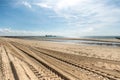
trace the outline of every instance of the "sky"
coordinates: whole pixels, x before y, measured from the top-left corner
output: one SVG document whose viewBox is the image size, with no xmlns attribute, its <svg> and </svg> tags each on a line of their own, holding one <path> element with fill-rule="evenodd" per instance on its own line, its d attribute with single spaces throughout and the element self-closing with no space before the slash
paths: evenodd
<svg viewBox="0 0 120 80">
<path fill-rule="evenodd" d="M 29 36 L 52 35 L 64 36 L 71 37 L 90 36 L 120 36 L 120 0 L 0 0 L 0 36 Z"/>
</svg>

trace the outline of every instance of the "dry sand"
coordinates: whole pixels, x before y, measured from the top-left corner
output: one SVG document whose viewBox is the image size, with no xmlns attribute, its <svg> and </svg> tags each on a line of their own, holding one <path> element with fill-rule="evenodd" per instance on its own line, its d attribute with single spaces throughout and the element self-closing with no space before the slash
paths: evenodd
<svg viewBox="0 0 120 80">
<path fill-rule="evenodd" d="M 11 39 L 9 40 L 13 40 L 13 41 L 21 43 L 30 45 L 31 46 L 40 47 L 54 50 L 68 53 L 73 54 L 84 56 L 91 57 L 99 58 L 104 59 L 106 59 L 120 61 L 120 47 L 116 47 L 104 46 L 99 46 L 95 45 L 97 46 L 93 45 L 95 46 L 87 45 L 74 44 L 62 43 L 57 42 L 43 41 L 29 40 L 15 39 Z M 112 41 L 111 39 L 110 41 Z"/>
<path fill-rule="evenodd" d="M 22 39 L 6 38 L 1 38 L 0 41 L 0 80 L 120 80 L 120 58 L 119 60 L 120 54 L 120 47 L 96 46 L 85 45 L 77 44 L 72 44 L 46 41 L 26 40 Z"/>
</svg>

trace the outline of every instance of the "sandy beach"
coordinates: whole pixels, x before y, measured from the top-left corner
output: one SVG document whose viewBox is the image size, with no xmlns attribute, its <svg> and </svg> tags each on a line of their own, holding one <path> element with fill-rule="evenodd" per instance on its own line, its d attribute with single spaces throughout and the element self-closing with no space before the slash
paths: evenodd
<svg viewBox="0 0 120 80">
<path fill-rule="evenodd" d="M 44 41 L 30 40 L 14 39 L 7 39 L 11 41 L 11 40 L 17 42 L 25 44 L 32 46 L 44 48 L 53 50 L 65 52 L 70 54 L 74 54 L 83 56 L 92 57 L 104 59 L 106 59 L 120 61 L 120 54 L 119 56 L 120 52 L 120 47 L 103 46 L 95 45 L 92 46 L 90 45 L 77 44 L 63 43 L 58 42 Z M 119 40 L 105 40 L 106 41 L 115 41 L 119 42 Z M 101 40 L 103 41 L 103 40 L 105 39 Z"/>
<path fill-rule="evenodd" d="M 42 80 L 40 79 L 49 80 L 120 80 L 120 72 L 119 74 L 120 68 L 120 47 L 105 46 L 101 46 L 93 45 L 95 46 L 90 45 L 76 44 L 64 43 L 47 41 L 29 40 L 22 39 L 8 38 L 1 38 L 0 40 L 1 48 L 0 46 L 1 54 L 1 59 L 3 64 L 7 66 L 6 67 L 9 66 L 7 70 L 5 70 L 7 68 L 3 68 L 5 71 L 9 72 L 8 74 L 4 74 L 3 70 L 2 71 L 3 73 L 0 73 L 0 75 L 4 75 L 2 74 L 6 75 L 4 77 L 0 76 L 1 78 L 12 79 L 16 79 L 18 78 L 20 80 L 24 79 L 27 80 L 31 80 L 25 75 L 27 74 L 33 80 Z M 51 75 L 54 75 L 55 78 L 52 77 L 47 75 L 40 70 L 40 66 L 42 70 L 42 68 L 45 67 L 44 70 L 49 72 L 46 72 Z M 43 75 L 42 74 L 47 76 L 45 78 L 44 76 L 40 78 L 39 77 L 38 75 Z M 45 69 L 50 69 L 51 73 L 47 70 Z M 6 62 L 2 59 L 7 59 L 7 61 Z M 15 69 L 13 70 L 10 69 L 11 67 Z M 10 61 L 13 64 L 9 64 Z M 36 71 L 37 73 L 33 72 Z M 22 73 L 19 72 L 22 71 Z M 17 75 L 17 77 L 14 76 Z M 55 72 L 55 76 L 54 74 Z"/>
</svg>

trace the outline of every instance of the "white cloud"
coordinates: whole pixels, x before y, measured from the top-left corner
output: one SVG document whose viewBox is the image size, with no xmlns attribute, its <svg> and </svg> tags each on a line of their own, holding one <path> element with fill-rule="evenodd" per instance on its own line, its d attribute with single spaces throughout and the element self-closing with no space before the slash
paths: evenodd
<svg viewBox="0 0 120 80">
<path fill-rule="evenodd" d="M 90 32 L 94 30 L 94 28 L 92 27 L 88 27 L 84 30 L 82 31 L 85 32 Z"/>
<path fill-rule="evenodd" d="M 120 8 L 116 7 L 115 7 L 112 5 L 106 4 L 106 2 L 102 0 L 24 0 L 24 1 L 22 0 L 22 5 L 27 6 L 25 7 L 32 8 L 36 8 L 35 11 L 36 10 L 41 10 L 35 7 L 40 7 L 44 9 L 48 9 L 54 12 L 56 14 L 50 15 L 48 16 L 51 18 L 62 18 L 62 21 L 64 18 L 65 24 L 64 22 L 65 26 L 67 23 L 68 30 L 64 31 L 64 34 L 69 35 L 73 35 L 77 34 L 78 36 L 85 35 L 89 35 L 95 32 L 96 31 L 101 29 L 105 27 L 110 27 L 112 25 L 113 27 L 116 23 L 120 22 Z M 29 34 L 27 33 L 34 34 L 48 34 L 62 34 L 59 32 L 46 32 L 44 31 L 40 33 L 38 30 L 38 32 L 26 31 L 15 31 L 13 30 L 11 31 L 15 33 L 19 32 L 25 34 Z M 62 30 L 61 32 L 63 33 Z M 108 1 L 110 0 L 106 0 Z M 21 3 L 21 0 L 20 1 Z"/>
<path fill-rule="evenodd" d="M 48 5 L 43 3 L 35 3 L 33 4 L 44 8 L 52 8 Z"/>
<path fill-rule="evenodd" d="M 0 33 L 7 33 L 11 32 L 11 29 L 9 28 L 0 28 Z"/>
<path fill-rule="evenodd" d="M 65 33 L 57 32 L 53 32 L 39 31 L 34 31 L 20 30 L 16 30 L 9 28 L 0 28 L 0 36 L 38 36 L 51 35 L 59 35 L 60 36 L 65 35 Z"/>
<path fill-rule="evenodd" d="M 86 34 L 86 32 L 94 32 L 95 30 L 99 30 L 100 28 L 109 27 L 111 25 L 115 24 L 120 21 L 119 17 L 117 16 L 120 16 L 120 8 L 114 7 L 105 3 L 105 1 L 97 0 L 43 0 L 39 3 L 36 3 L 41 5 L 36 5 L 43 8 L 47 8 L 55 12 L 58 16 L 58 17 L 62 17 L 68 21 L 67 24 L 70 26 L 74 26 L 74 29 L 73 30 L 77 31 L 82 32 Z"/>
<path fill-rule="evenodd" d="M 0 28 L 0 35 L 5 36 L 12 36 L 25 35 L 33 35 L 31 34 L 35 35 L 35 32 L 30 31 L 18 30 L 13 30 L 10 28 Z"/>
<path fill-rule="evenodd" d="M 30 8 L 32 8 L 31 4 L 29 2 L 25 1 L 23 1 L 22 4 L 27 7 Z"/>
</svg>

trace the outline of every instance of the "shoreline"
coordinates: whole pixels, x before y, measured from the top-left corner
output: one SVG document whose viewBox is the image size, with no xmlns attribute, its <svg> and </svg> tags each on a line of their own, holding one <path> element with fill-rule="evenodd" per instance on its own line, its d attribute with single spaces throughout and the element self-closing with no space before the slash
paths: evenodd
<svg viewBox="0 0 120 80">
<path fill-rule="evenodd" d="M 6 38 L 22 39 L 29 40 L 44 41 L 58 42 L 63 43 L 67 43 L 74 44 L 72 43 L 77 44 L 90 45 L 95 46 L 93 45 L 104 46 L 119 47 L 120 47 L 120 40 L 114 38 L 112 39 L 107 39 L 99 38 L 101 39 L 97 38 L 58 38 L 54 37 L 56 38 L 48 37 L 35 37 L 37 36 L 31 37 L 33 36 L 25 37 L 26 36 L 23 37 L 19 36 L 21 37 L 17 36 L 18 37 L 11 36 L 13 37 L 10 36 Z"/>
</svg>

